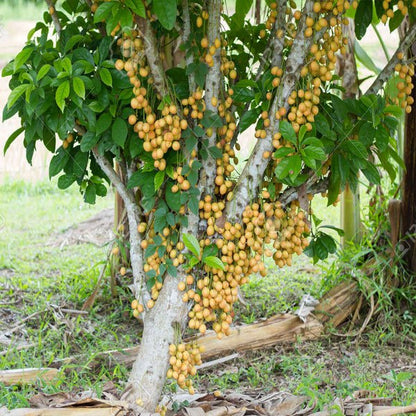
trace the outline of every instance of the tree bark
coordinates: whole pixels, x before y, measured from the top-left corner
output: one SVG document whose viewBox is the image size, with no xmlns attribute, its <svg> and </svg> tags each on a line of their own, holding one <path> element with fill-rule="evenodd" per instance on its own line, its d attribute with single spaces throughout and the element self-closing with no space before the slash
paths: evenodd
<svg viewBox="0 0 416 416">
<path fill-rule="evenodd" d="M 403 182 L 404 186 L 402 204 L 402 228 L 403 244 L 405 252 L 404 254 L 409 273 L 416 273 L 416 247 L 415 243 L 416 239 L 416 154 L 416 110 L 413 108 L 412 112 L 406 116 L 406 122 L 405 133 L 404 154 L 405 170 Z M 413 88 L 411 96 L 416 100 L 416 89 Z M 413 76 L 412 83 L 416 85 L 416 76 Z"/>
<path fill-rule="evenodd" d="M 182 294 L 177 287 L 179 279 L 168 275 L 165 279 L 164 284 L 154 308 L 147 312 L 144 322 L 144 329 L 139 351 L 130 374 L 128 386 L 121 399 L 132 403 L 136 403 L 149 411 L 154 411 L 158 404 L 166 378 L 166 374 L 169 366 L 169 345 L 173 343 L 182 330 L 182 326 L 186 318 L 187 306 L 182 300 Z"/>
<path fill-rule="evenodd" d="M 356 242 L 360 241 L 360 192 L 358 183 L 355 190 L 352 190 L 348 182 L 342 194 L 341 205 L 341 226 L 345 233 L 341 240 L 344 247 L 346 242 Z M 342 77 L 342 84 L 345 90 L 343 94 L 344 98 L 351 98 L 356 99 L 359 95 L 359 88 L 357 68 L 354 50 L 355 33 L 354 30 L 354 21 L 350 18 L 347 25 L 343 25 L 343 30 L 348 39 L 348 47 L 346 55 L 340 55 L 340 74 Z"/>
</svg>

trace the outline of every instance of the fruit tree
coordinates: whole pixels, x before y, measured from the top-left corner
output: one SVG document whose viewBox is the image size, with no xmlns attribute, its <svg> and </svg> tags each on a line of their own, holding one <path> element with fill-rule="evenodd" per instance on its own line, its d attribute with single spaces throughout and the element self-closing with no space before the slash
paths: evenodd
<svg viewBox="0 0 416 416">
<path fill-rule="evenodd" d="M 314 195 L 322 192 L 333 205 L 347 182 L 354 189 L 360 172 L 371 184 L 380 182 L 380 168 L 394 176 L 398 157 L 395 136 L 401 112 L 411 110 L 413 64 L 407 60 L 407 51 L 416 38 L 416 2 L 409 0 L 362 1 L 330 0 L 274 1 L 224 0 L 48 0 L 43 18 L 30 33 L 25 48 L 4 68 L 3 75 L 10 76 L 11 93 L 3 114 L 6 119 L 18 113 L 22 126 L 7 140 L 6 149 L 24 131 L 24 144 L 29 163 L 39 141 L 53 154 L 48 171 L 62 190 L 76 183 L 88 204 L 105 195 L 108 183 L 113 185 L 124 202 L 128 218 L 133 316 L 142 317 L 144 325 L 141 347 L 122 397 L 151 411 L 156 409 L 166 377 L 175 379 L 180 387 L 193 391 L 191 378 L 200 359 L 199 345 L 186 345 L 180 340 L 185 327 L 200 334 L 212 328 L 220 338 L 229 333 L 239 286 L 245 284 L 252 273 L 266 274 L 264 258 L 270 256 L 279 267 L 290 266 L 294 255 L 305 251 L 315 260 L 325 258 L 337 245 L 313 215 L 309 207 Z M 355 20 L 355 35 L 360 39 L 370 24 L 388 25 L 394 31 L 401 25 L 405 32 L 393 58 L 373 79 L 370 88 L 358 98 L 343 99 L 337 57 L 347 52 L 348 42 L 344 30 L 349 18 Z M 242 148 L 250 153 L 247 159 L 239 158 Z M 251 9 L 256 8 L 256 21 L 251 16 Z"/>
</svg>

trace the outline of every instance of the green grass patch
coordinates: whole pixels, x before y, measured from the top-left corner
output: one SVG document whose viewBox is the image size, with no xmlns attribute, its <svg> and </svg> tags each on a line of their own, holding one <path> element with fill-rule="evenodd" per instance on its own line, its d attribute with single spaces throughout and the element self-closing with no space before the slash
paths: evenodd
<svg viewBox="0 0 416 416">
<path fill-rule="evenodd" d="M 36 21 L 40 20 L 42 16 L 46 9 L 45 3 L 40 1 L 30 0 L 0 0 L 0 13 L 1 21 L 5 22 L 15 20 L 27 20 Z"/>
</svg>

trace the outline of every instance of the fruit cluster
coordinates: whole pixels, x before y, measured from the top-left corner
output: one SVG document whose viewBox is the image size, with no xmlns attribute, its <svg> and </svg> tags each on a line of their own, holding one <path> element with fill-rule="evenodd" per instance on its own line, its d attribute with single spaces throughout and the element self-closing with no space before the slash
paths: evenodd
<svg viewBox="0 0 416 416">
<path fill-rule="evenodd" d="M 407 63 L 403 61 L 402 63 L 397 63 L 394 69 L 397 74 L 398 81 L 396 85 L 398 91 L 397 96 L 394 101 L 394 103 L 401 106 L 408 113 L 410 113 L 412 109 L 412 105 L 414 101 L 413 97 L 411 95 L 414 85 L 412 82 L 412 78 L 415 74 L 414 67 L 414 63 Z M 403 59 L 404 57 L 403 53 L 399 53 L 399 59 Z"/>
<path fill-rule="evenodd" d="M 192 384 L 192 380 L 188 376 L 194 376 L 197 370 L 196 366 L 202 364 L 201 355 L 204 351 L 204 347 L 200 346 L 196 343 L 187 344 L 181 343 L 179 345 L 171 344 L 169 347 L 170 360 L 169 358 L 170 367 L 167 372 L 167 378 L 176 380 L 177 384 L 182 388 L 188 390 L 191 395 L 195 392 Z"/>
</svg>

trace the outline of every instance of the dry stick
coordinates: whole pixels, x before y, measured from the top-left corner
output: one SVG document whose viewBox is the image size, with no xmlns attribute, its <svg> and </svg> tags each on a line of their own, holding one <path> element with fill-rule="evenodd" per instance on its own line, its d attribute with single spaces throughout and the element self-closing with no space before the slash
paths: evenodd
<svg viewBox="0 0 416 416">
<path fill-rule="evenodd" d="M 107 267 L 110 255 L 111 250 L 109 250 L 105 263 L 102 268 L 97 282 L 93 292 L 84 303 L 81 309 L 82 311 L 86 311 L 87 309 L 91 309 L 95 301 L 95 299 L 97 295 L 99 287 L 104 276 L 105 271 Z"/>
<path fill-rule="evenodd" d="M 45 310 L 41 310 L 43 311 L 39 311 L 35 312 L 23 319 L 16 325 L 11 329 L 3 333 L 2 336 L 6 336 L 11 334 L 22 328 L 24 323 L 45 312 L 47 311 Z"/>
<path fill-rule="evenodd" d="M 363 295 L 361 294 L 356 308 L 348 330 L 349 332 L 353 330 L 352 329 L 359 315 L 363 301 Z"/>
<path fill-rule="evenodd" d="M 20 351 L 22 350 L 31 348 L 36 346 L 36 343 L 31 343 L 29 344 L 21 345 L 16 347 L 12 349 L 8 349 L 0 352 L 0 356 L 4 356 L 8 354 L 11 351 Z"/>
<path fill-rule="evenodd" d="M 204 363 L 198 366 L 196 366 L 197 370 L 200 371 L 211 367 L 216 366 L 235 359 L 240 357 L 240 353 L 235 353 L 218 359 L 207 362 Z"/>
<path fill-rule="evenodd" d="M 393 72 L 394 68 L 401 60 L 398 55 L 401 53 L 405 53 L 411 46 L 415 42 L 416 38 L 416 24 L 413 24 L 409 29 L 405 35 L 396 51 L 390 60 L 383 69 L 370 87 L 366 92 L 365 95 L 374 94 L 378 92 L 382 87 L 386 81 L 390 78 Z"/>
<path fill-rule="evenodd" d="M 76 315 L 88 315 L 88 312 L 84 310 L 78 310 L 62 308 L 59 310 L 62 311 L 64 313 Z"/>
<path fill-rule="evenodd" d="M 51 14 L 51 17 L 55 27 L 58 36 L 60 36 L 62 29 L 62 27 L 54 6 L 54 2 L 51 0 L 45 0 L 47 5 L 49 9 L 49 13 Z M 52 14 L 51 12 L 52 10 Z"/>
<path fill-rule="evenodd" d="M 344 333 L 346 334 L 340 333 L 334 333 L 332 334 L 341 337 L 356 337 L 362 334 L 367 326 L 372 317 L 374 313 L 375 307 L 374 299 L 374 295 L 371 295 L 370 300 L 370 310 L 360 329 L 354 333 L 350 332 Z"/>
</svg>

